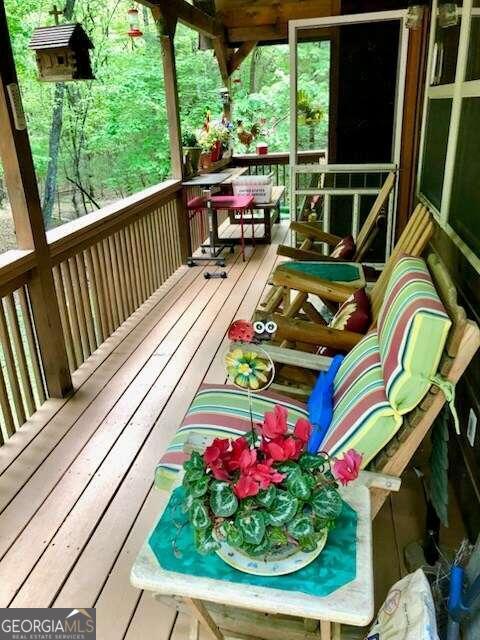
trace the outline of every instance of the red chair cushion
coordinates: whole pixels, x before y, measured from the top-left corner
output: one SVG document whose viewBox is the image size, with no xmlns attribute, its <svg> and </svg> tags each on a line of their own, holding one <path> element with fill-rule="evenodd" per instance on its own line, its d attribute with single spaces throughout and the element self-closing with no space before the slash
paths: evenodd
<svg viewBox="0 0 480 640">
<path fill-rule="evenodd" d="M 348 235 L 341 240 L 335 247 L 331 253 L 330 257 L 346 260 L 352 259 L 355 253 L 356 249 L 355 241 L 351 235 Z"/>
<path fill-rule="evenodd" d="M 206 207 L 206 198 L 203 196 L 196 196 L 188 200 L 187 207 L 190 210 L 196 210 L 201 209 Z"/>
<path fill-rule="evenodd" d="M 330 322 L 328 326 L 335 329 L 352 331 L 358 333 L 365 334 L 371 323 L 370 302 L 364 287 L 353 293 L 340 307 Z M 339 351 L 329 347 L 321 346 L 317 354 L 331 357 L 335 356 Z"/>
</svg>

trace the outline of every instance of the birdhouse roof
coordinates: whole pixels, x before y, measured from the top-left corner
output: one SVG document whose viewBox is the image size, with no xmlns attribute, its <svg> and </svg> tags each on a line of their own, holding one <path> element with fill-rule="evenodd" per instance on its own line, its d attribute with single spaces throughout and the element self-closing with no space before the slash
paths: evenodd
<svg viewBox="0 0 480 640">
<path fill-rule="evenodd" d="M 82 46 L 90 49 L 93 48 L 93 44 L 79 22 L 72 24 L 66 24 L 36 28 L 33 32 L 29 47 L 36 50 L 52 49 L 64 47 L 69 47 Z"/>
</svg>

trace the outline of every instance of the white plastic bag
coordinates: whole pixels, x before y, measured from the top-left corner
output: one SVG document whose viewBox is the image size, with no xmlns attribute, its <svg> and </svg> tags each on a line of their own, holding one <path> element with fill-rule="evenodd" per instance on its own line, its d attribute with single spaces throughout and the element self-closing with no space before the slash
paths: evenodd
<svg viewBox="0 0 480 640">
<path fill-rule="evenodd" d="M 423 571 L 420 569 L 396 583 L 390 590 L 385 601 L 380 610 L 376 621 L 365 640 L 439 640 L 436 622 L 434 605 L 430 587 Z"/>
</svg>

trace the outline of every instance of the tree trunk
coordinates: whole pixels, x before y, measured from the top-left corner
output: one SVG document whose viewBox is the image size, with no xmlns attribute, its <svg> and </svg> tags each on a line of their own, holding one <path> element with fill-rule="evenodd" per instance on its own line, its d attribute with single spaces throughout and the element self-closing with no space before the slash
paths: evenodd
<svg viewBox="0 0 480 640">
<path fill-rule="evenodd" d="M 65 85 L 62 81 L 55 84 L 54 98 L 54 102 L 49 142 L 49 158 L 45 182 L 45 186 L 42 207 L 45 226 L 48 228 L 52 218 L 57 182 L 58 157 L 59 157 L 60 142 L 63 120 L 63 106 L 65 90 Z"/>
<path fill-rule="evenodd" d="M 314 124 L 310 124 L 309 129 L 309 142 L 310 150 L 314 150 L 315 148 L 315 126 Z"/>
<path fill-rule="evenodd" d="M 260 48 L 256 47 L 251 54 L 250 67 L 249 90 L 249 94 L 255 93 L 257 90 L 257 77 L 256 70 L 257 64 L 260 58 L 261 52 Z"/>
<path fill-rule="evenodd" d="M 65 89 L 65 84 L 62 82 L 55 84 L 54 103 L 49 142 L 49 158 L 45 182 L 45 188 L 42 206 L 45 226 L 48 228 L 51 221 L 53 210 L 57 185 L 57 179 L 58 161 L 63 120 L 63 109 Z M 63 17 L 67 22 L 72 19 L 74 7 L 76 0 L 66 0 Z"/>
</svg>

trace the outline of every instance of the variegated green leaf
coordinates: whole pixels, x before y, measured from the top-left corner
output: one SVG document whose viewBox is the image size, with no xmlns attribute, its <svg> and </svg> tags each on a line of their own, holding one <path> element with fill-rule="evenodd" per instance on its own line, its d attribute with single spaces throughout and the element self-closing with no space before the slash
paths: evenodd
<svg viewBox="0 0 480 640">
<path fill-rule="evenodd" d="M 219 543 L 213 538 L 211 528 L 204 529 L 195 529 L 194 534 L 194 538 L 195 546 L 198 552 L 203 555 L 214 552 L 220 547 Z"/>
<path fill-rule="evenodd" d="M 243 547 L 244 551 L 245 551 L 251 556 L 255 557 L 259 556 L 264 555 L 271 551 L 272 546 L 268 538 L 265 536 L 261 543 L 258 545 L 254 545 L 250 544 Z"/>
<path fill-rule="evenodd" d="M 244 541 L 242 532 L 234 522 L 230 521 L 225 521 L 221 527 L 221 531 L 227 542 L 230 545 L 237 548 L 241 547 Z"/>
<path fill-rule="evenodd" d="M 271 484 L 268 489 L 260 491 L 256 498 L 256 500 L 259 504 L 267 509 L 271 507 L 275 499 L 277 492 L 275 485 Z"/>
<path fill-rule="evenodd" d="M 342 499 L 337 489 L 331 486 L 326 486 L 315 492 L 311 498 L 310 503 L 315 514 L 320 518 L 324 520 L 334 520 L 339 516 L 342 510 Z"/>
<path fill-rule="evenodd" d="M 303 500 L 308 500 L 310 496 L 311 492 L 311 484 L 308 479 L 306 475 L 299 471 L 291 474 L 286 481 L 286 485 L 288 490 L 293 496 Z"/>
<path fill-rule="evenodd" d="M 275 500 L 270 510 L 266 514 L 267 523 L 273 526 L 281 526 L 290 521 L 295 516 L 298 506 L 298 499 L 287 492 L 278 490 Z"/>
<path fill-rule="evenodd" d="M 221 517 L 230 517 L 236 512 L 238 505 L 238 501 L 229 483 L 225 482 L 213 481 L 210 487 L 210 505 L 215 515 Z"/>
<path fill-rule="evenodd" d="M 289 478 L 293 474 L 301 472 L 300 466 L 294 461 L 290 460 L 282 463 L 277 466 L 278 471 L 286 475 L 286 478 Z"/>
<path fill-rule="evenodd" d="M 204 496 L 207 492 L 209 486 L 210 480 L 209 476 L 203 475 L 203 477 L 197 481 L 189 484 L 188 490 L 194 498 L 198 498 Z"/>
<path fill-rule="evenodd" d="M 237 516 L 235 523 L 242 533 L 246 543 L 254 545 L 258 545 L 261 543 L 265 533 L 265 522 L 263 513 L 256 511 L 254 511 L 247 515 Z"/>
<path fill-rule="evenodd" d="M 192 505 L 190 512 L 190 520 L 194 529 L 199 529 L 197 530 L 205 529 L 211 525 L 210 517 L 209 516 L 208 511 L 203 501 L 199 499 L 194 499 Z"/>
<path fill-rule="evenodd" d="M 290 535 L 296 539 L 300 539 L 313 534 L 314 530 L 313 524 L 311 520 L 308 516 L 304 515 L 297 516 L 289 523 L 287 528 Z"/>
<path fill-rule="evenodd" d="M 305 471 L 311 472 L 315 470 L 322 470 L 325 466 L 327 460 L 324 456 L 320 455 L 314 455 L 306 453 L 301 456 L 299 463 L 301 468 Z"/>
</svg>

